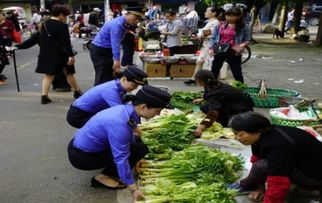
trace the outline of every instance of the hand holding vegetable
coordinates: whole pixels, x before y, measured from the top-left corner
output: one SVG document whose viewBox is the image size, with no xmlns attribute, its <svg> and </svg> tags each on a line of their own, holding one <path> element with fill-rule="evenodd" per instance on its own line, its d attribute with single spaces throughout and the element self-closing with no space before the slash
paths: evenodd
<svg viewBox="0 0 322 203">
<path fill-rule="evenodd" d="M 141 137 L 142 133 L 142 132 L 138 127 L 134 129 L 133 132 L 135 136 Z"/>
<path fill-rule="evenodd" d="M 203 130 L 207 129 L 206 128 L 206 126 L 204 125 L 199 125 L 195 131 L 194 132 L 195 137 L 196 137 L 200 138 L 202 134 Z"/>
<path fill-rule="evenodd" d="M 201 98 L 193 100 L 193 104 L 200 104 L 205 100 Z"/>
<path fill-rule="evenodd" d="M 140 190 L 135 190 L 132 194 L 133 199 L 133 203 L 137 202 L 135 201 L 144 200 L 145 198 L 145 197 L 142 191 Z"/>
</svg>

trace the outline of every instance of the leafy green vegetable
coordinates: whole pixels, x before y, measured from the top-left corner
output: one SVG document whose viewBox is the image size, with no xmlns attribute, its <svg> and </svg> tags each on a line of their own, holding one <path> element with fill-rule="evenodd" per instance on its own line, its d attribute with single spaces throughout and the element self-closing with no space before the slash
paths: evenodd
<svg viewBox="0 0 322 203">
<path fill-rule="evenodd" d="M 170 160 L 160 162 L 150 161 L 142 165 L 142 173 L 140 177 L 142 180 L 141 184 L 143 185 L 152 184 L 160 178 L 166 178 L 177 184 L 181 184 L 185 182 L 192 181 L 198 184 L 210 184 L 216 182 L 232 183 L 239 178 L 239 173 L 237 173 L 243 169 L 243 160 L 238 156 L 234 156 L 229 153 L 224 152 L 201 145 L 192 145 L 179 152 L 174 153 L 173 156 Z"/>
<path fill-rule="evenodd" d="M 149 155 L 145 158 L 150 159 L 159 160 L 170 159 L 174 149 L 176 151 L 183 149 L 192 143 L 195 138 L 193 135 L 193 131 L 195 130 L 197 123 L 192 121 L 184 114 L 180 114 L 178 115 L 173 115 L 163 116 L 158 118 L 142 124 L 140 128 L 142 131 L 142 141 L 147 144 L 149 149 Z"/>
<path fill-rule="evenodd" d="M 243 90 L 247 88 L 248 86 L 245 84 L 239 81 L 234 81 L 232 84 L 232 86 L 238 89 Z"/>
<path fill-rule="evenodd" d="M 237 201 L 235 201 L 236 191 L 232 190 L 227 190 L 225 184 L 221 183 L 214 183 L 207 185 L 197 185 L 193 182 L 187 182 L 180 185 L 176 185 L 172 182 L 166 179 L 160 179 L 159 182 L 163 181 L 163 185 L 157 184 L 143 187 L 142 190 L 146 196 L 146 201 L 139 201 L 136 203 L 162 203 L 166 202 L 181 203 L 233 203 Z"/>
<path fill-rule="evenodd" d="M 212 140 L 217 139 L 224 136 L 224 137 L 228 138 L 232 138 L 232 140 L 235 136 L 231 128 L 225 128 L 219 123 L 215 122 L 212 126 L 208 128 L 202 133 L 202 137 L 203 139 Z"/>
<path fill-rule="evenodd" d="M 196 105 L 192 104 L 192 101 L 198 98 L 200 98 L 202 97 L 202 93 L 198 92 L 195 93 L 191 92 L 175 92 L 172 94 L 171 105 L 174 107 L 180 109 L 178 110 L 187 111 L 192 111 L 194 106 Z"/>
</svg>

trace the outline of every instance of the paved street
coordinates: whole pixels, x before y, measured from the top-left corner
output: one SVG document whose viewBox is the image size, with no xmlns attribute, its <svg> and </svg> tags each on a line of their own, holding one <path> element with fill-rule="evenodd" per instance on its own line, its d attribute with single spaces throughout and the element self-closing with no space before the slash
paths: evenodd
<svg viewBox="0 0 322 203">
<path fill-rule="evenodd" d="M 28 203 L 59 202 L 84 202 L 125 203 L 129 202 L 129 194 L 126 190 L 117 192 L 113 191 L 92 189 L 90 185 L 90 180 L 97 172 L 86 172 L 75 169 L 68 163 L 66 148 L 75 131 L 65 120 L 66 112 L 73 100 L 72 93 L 50 93 L 53 103 L 46 105 L 40 105 L 41 75 L 34 72 L 37 60 L 38 46 L 27 50 L 17 51 L 18 69 L 22 93 L 17 93 L 15 84 L 13 66 L 9 66 L 3 71 L 8 77 L 8 84 L 0 87 L 0 110 L 2 119 L 0 121 L 0 202 L 11 203 L 17 203 L 24 202 Z M 246 80 L 249 85 L 258 85 L 260 79 L 265 79 L 269 87 L 275 87 L 295 89 L 301 92 L 302 96 L 311 97 L 322 99 L 322 49 L 305 46 L 296 46 L 259 44 L 252 46 L 253 57 L 243 68 Z M 93 68 L 87 51 L 82 49 L 81 40 L 76 39 L 72 42 L 79 53 L 76 58 L 77 77 L 83 92 L 91 87 L 94 79 Z M 181 85 L 183 80 L 150 80 L 152 84 L 167 86 L 172 90 L 201 90 L 196 86 L 189 87 Z M 267 113 L 266 109 L 261 112 Z"/>
</svg>

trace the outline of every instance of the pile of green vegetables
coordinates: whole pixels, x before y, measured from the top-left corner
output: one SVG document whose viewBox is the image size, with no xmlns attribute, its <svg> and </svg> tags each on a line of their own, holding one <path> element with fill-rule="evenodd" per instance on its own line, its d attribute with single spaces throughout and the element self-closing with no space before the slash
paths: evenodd
<svg viewBox="0 0 322 203">
<path fill-rule="evenodd" d="M 198 98 L 202 98 L 202 93 L 198 92 L 192 93 L 194 92 L 174 92 L 172 95 L 171 103 L 170 104 L 174 107 L 178 109 L 186 112 L 188 111 L 192 111 L 195 105 L 191 102 L 194 102 L 192 101 Z"/>
<path fill-rule="evenodd" d="M 183 203 L 184 202 L 198 203 L 211 202 L 235 202 L 236 191 L 227 190 L 226 185 L 235 181 L 240 177 L 239 173 L 243 168 L 243 161 L 241 157 L 237 156 L 201 145 L 192 145 L 179 152 L 175 152 L 170 160 L 157 162 L 155 161 L 147 161 L 141 165 L 140 172 L 140 176 L 142 188 L 141 188 L 146 197 L 145 202 L 150 203 L 173 202 Z"/>
<path fill-rule="evenodd" d="M 212 126 L 206 129 L 202 134 L 202 138 L 208 140 L 213 140 L 221 138 L 219 137 L 224 137 L 233 139 L 235 136 L 231 128 L 225 128 L 219 123 L 215 122 Z"/>
<path fill-rule="evenodd" d="M 152 184 L 160 178 L 166 178 L 177 184 L 183 184 L 181 183 L 192 181 L 198 184 L 210 184 L 216 182 L 232 183 L 238 179 L 240 174 L 238 172 L 243 169 L 243 159 L 239 156 L 233 156 L 232 154 L 215 149 L 202 145 L 191 145 L 183 150 L 173 154 L 173 156 L 170 160 L 155 162 L 157 161 L 148 161 L 145 163 L 141 164 L 141 173 L 140 177 L 142 181 L 141 185 Z"/>
<path fill-rule="evenodd" d="M 236 192 L 232 190 L 227 190 L 225 185 L 222 183 L 213 183 L 209 185 L 202 185 L 198 186 L 193 182 L 186 182 L 182 184 L 178 185 L 174 184 L 172 181 L 165 179 L 159 179 L 152 185 L 146 186 L 142 189 L 146 197 L 145 201 L 139 201 L 136 203 L 163 203 L 167 202 L 182 203 L 216 203 L 220 202 L 229 203 L 234 203 L 235 201 Z"/>
<path fill-rule="evenodd" d="M 150 120 L 149 122 L 143 123 L 139 126 L 142 131 L 142 141 L 147 145 L 149 149 L 149 153 L 146 158 L 149 159 L 159 160 L 170 159 L 174 149 L 174 151 L 181 150 L 188 146 L 192 143 L 195 138 L 192 132 L 196 129 L 197 125 L 194 121 L 189 119 L 185 114 L 180 114 L 178 115 L 172 115 L 162 116 L 158 118 Z"/>
<path fill-rule="evenodd" d="M 243 83 L 239 81 L 234 81 L 231 85 L 236 88 L 242 90 L 244 90 L 248 87 L 247 84 Z"/>
</svg>

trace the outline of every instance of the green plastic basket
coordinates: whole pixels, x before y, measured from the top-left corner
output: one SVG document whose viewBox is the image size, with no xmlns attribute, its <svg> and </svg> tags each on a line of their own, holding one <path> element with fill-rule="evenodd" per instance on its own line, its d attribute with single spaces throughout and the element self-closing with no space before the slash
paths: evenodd
<svg viewBox="0 0 322 203">
<path fill-rule="evenodd" d="M 299 120 L 287 119 L 279 117 L 273 114 L 272 111 L 275 109 L 271 109 L 269 114 L 270 116 L 271 122 L 273 125 L 286 126 L 292 127 L 305 126 L 312 126 L 319 125 L 319 120 L 315 119 L 317 120 L 312 119 L 308 120 Z"/>
<path fill-rule="evenodd" d="M 296 97 L 300 95 L 300 93 L 296 91 L 292 90 L 285 89 L 271 88 L 267 88 L 267 93 L 268 97 L 264 99 L 258 97 L 258 93 L 260 90 L 260 88 L 256 87 L 248 87 L 243 90 L 243 91 L 249 94 L 252 99 L 254 103 L 255 107 L 268 108 L 274 108 L 279 107 L 280 104 L 279 99 L 281 97 Z"/>
</svg>

